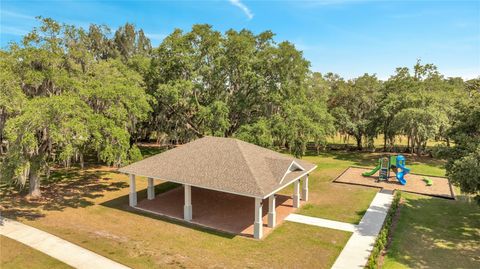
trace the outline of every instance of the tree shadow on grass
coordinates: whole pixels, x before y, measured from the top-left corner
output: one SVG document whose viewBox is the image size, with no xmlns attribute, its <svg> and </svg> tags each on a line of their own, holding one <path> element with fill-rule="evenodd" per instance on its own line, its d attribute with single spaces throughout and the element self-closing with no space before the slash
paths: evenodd
<svg viewBox="0 0 480 269">
<path fill-rule="evenodd" d="M 473 203 L 446 200 L 437 198 L 425 198 L 411 199 L 407 197 L 406 202 L 402 205 L 400 219 L 393 235 L 393 244 L 387 255 L 393 260 L 412 268 L 480 268 L 480 249 L 478 243 L 480 239 L 480 208 Z"/>
<path fill-rule="evenodd" d="M 124 182 L 114 182 L 107 175 L 111 172 L 107 170 L 102 170 L 98 167 L 90 167 L 84 171 L 78 168 L 59 169 L 52 172 L 49 179 L 42 179 L 41 186 L 42 197 L 38 199 L 29 199 L 25 196 L 26 190 L 18 191 L 18 186 L 8 185 L 4 185 L 0 186 L 0 208 L 3 216 L 13 219 L 19 219 L 24 218 L 30 220 L 34 220 L 45 216 L 44 211 L 61 211 L 66 208 L 76 208 L 94 205 L 93 199 L 104 196 L 103 192 L 115 191 L 129 186 Z"/>
<path fill-rule="evenodd" d="M 353 165 L 362 166 L 375 166 L 377 163 L 378 158 L 379 158 L 383 155 L 378 153 L 361 152 L 353 151 L 355 152 L 349 151 L 329 151 L 325 152 L 321 152 L 318 156 L 330 158 L 337 160 L 352 162 Z M 312 155 L 315 155 L 312 151 Z"/>
<path fill-rule="evenodd" d="M 359 218 L 358 222 L 360 222 L 363 217 L 367 211 L 367 209 L 362 209 L 364 210 L 357 210 L 355 213 Z M 357 222 L 356 224 L 358 224 Z"/>
<path fill-rule="evenodd" d="M 163 152 L 168 150 L 168 149 L 172 148 L 172 146 L 166 145 L 145 144 L 144 144 L 137 144 L 137 145 L 140 150 L 142 154 L 143 158 L 146 158 Z"/>
<path fill-rule="evenodd" d="M 200 226 L 196 224 L 190 223 L 165 216 L 160 215 L 144 211 L 138 210 L 129 206 L 129 195 L 124 195 L 102 203 L 100 205 L 118 210 L 124 211 L 130 213 L 137 215 L 143 216 L 181 226 L 198 231 L 226 238 L 231 239 L 237 236 L 237 235 L 213 229 L 208 227 Z M 181 184 L 170 182 L 164 182 L 159 184 L 155 185 L 155 196 L 181 186 Z M 145 189 L 137 192 L 137 200 L 140 201 L 147 198 L 147 190 Z"/>
</svg>

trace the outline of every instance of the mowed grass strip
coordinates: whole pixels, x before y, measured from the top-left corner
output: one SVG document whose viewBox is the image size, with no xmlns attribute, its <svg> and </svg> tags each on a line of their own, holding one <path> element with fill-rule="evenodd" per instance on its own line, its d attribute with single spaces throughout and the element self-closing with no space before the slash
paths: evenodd
<svg viewBox="0 0 480 269">
<path fill-rule="evenodd" d="M 44 269 L 56 269 L 73 268 L 68 265 L 32 248 L 21 243 L 4 236 L 0 236 L 0 268 L 5 269 L 33 268 Z"/>
<path fill-rule="evenodd" d="M 284 223 L 276 232 L 260 242 L 241 237 L 231 238 L 212 233 L 158 220 L 150 221 L 135 218 L 138 225 L 149 225 L 148 233 L 144 227 L 115 229 L 109 226 L 109 231 L 102 230 L 101 234 L 86 232 L 95 227 L 81 227 L 86 233 L 81 234 L 69 228 L 65 228 L 58 230 L 59 235 L 95 251 L 100 254 L 134 268 L 178 267 L 183 268 L 278 268 L 329 268 L 333 263 L 349 237 L 349 233 L 292 223 Z"/>
<path fill-rule="evenodd" d="M 480 268 L 480 207 L 473 202 L 462 200 L 455 201 L 412 194 L 402 193 L 404 201 L 400 209 L 400 217 L 393 234 L 393 240 L 385 258 L 383 267 L 388 269 L 399 268 Z"/>
</svg>

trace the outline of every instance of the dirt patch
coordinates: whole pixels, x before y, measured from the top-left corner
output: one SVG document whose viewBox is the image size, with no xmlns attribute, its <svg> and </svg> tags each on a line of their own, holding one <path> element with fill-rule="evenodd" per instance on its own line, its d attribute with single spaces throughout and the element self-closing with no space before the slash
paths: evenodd
<svg viewBox="0 0 480 269">
<path fill-rule="evenodd" d="M 405 175 L 406 185 L 402 185 L 396 180 L 394 172 L 388 181 L 381 181 L 377 182 L 378 172 L 372 176 L 368 177 L 362 176 L 362 173 L 370 171 L 369 169 L 354 167 L 349 167 L 339 176 L 333 182 L 367 186 L 390 190 L 397 190 L 414 193 L 450 199 L 455 199 L 455 195 L 453 191 L 452 187 L 447 178 L 441 177 L 427 176 L 415 174 L 409 174 Z M 427 186 L 426 182 L 422 178 L 427 177 L 432 180 L 433 184 L 432 186 Z"/>
<path fill-rule="evenodd" d="M 120 236 L 116 235 L 104 230 L 94 231 L 94 235 L 97 236 L 101 238 L 106 238 L 117 241 L 122 242 L 127 242 L 128 240 L 129 239 L 123 236 Z"/>
</svg>

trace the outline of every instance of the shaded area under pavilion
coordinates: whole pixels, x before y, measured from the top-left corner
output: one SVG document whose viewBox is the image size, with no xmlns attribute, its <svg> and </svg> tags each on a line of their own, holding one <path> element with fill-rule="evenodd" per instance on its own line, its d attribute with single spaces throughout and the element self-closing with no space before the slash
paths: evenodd
<svg viewBox="0 0 480 269">
<path fill-rule="evenodd" d="M 254 237 L 254 226 L 253 221 L 255 217 L 255 213 L 253 209 L 255 206 L 255 200 L 249 197 L 204 189 L 200 188 L 192 187 L 191 192 L 193 209 L 191 223 L 227 233 L 249 237 Z M 160 194 L 151 200 L 145 199 L 138 202 L 136 209 L 178 220 L 183 220 L 184 214 L 184 187 L 180 186 L 176 188 Z M 284 195 L 276 195 L 275 202 L 275 221 L 276 225 L 281 224 L 286 217 L 291 213 L 297 209 L 293 207 L 293 202 L 292 197 Z M 268 207 L 264 206 L 262 209 L 263 237 L 273 230 L 268 225 Z M 268 199 L 263 199 L 262 204 L 268 204 Z"/>
</svg>

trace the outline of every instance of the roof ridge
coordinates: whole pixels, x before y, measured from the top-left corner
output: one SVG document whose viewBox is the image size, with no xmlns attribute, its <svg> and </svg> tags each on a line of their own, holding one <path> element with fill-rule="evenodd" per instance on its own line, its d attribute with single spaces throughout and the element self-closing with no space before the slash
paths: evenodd
<svg viewBox="0 0 480 269">
<path fill-rule="evenodd" d="M 238 145 L 238 142 L 251 146 L 253 146 L 260 149 L 261 150 L 270 152 L 276 155 L 275 156 L 270 158 L 286 159 L 290 159 L 294 160 L 296 158 L 276 151 L 269 148 L 262 147 L 252 143 L 247 142 L 237 138 L 232 137 L 227 139 L 232 139 L 236 141 Z"/>
<path fill-rule="evenodd" d="M 253 178 L 258 189 L 259 189 L 263 194 L 264 190 L 259 183 L 256 175 L 252 169 L 249 164 L 249 160 L 246 158 L 242 145 L 238 142 L 242 142 L 246 143 L 244 141 L 234 138 L 233 139 L 233 140 L 237 146 L 236 148 L 239 150 L 243 159 L 247 165 L 248 170 L 251 175 Z M 271 174 L 270 168 L 269 171 Z"/>
</svg>

